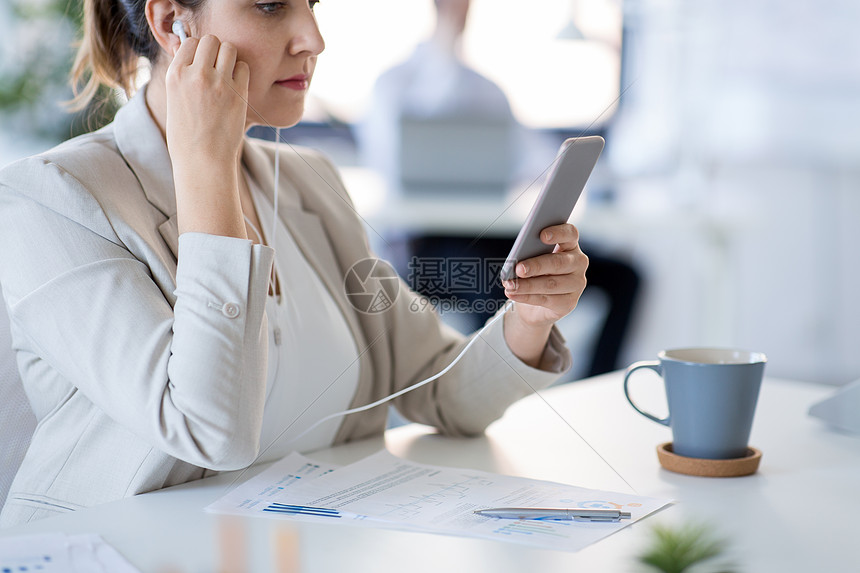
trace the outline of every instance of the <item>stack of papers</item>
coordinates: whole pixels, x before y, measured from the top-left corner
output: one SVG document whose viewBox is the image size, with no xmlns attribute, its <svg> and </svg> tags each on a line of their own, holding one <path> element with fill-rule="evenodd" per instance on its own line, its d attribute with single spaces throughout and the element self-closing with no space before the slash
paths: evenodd
<svg viewBox="0 0 860 573">
<path fill-rule="evenodd" d="M 551 549 L 576 551 L 609 535 L 667 505 L 670 501 L 613 492 L 589 489 L 552 482 L 500 475 L 474 470 L 433 466 L 400 459 L 383 450 L 356 463 L 341 467 L 316 461 L 299 454 L 293 453 L 207 507 L 208 512 L 411 530 L 498 540 Z M 577 507 L 618 509 L 631 513 L 632 518 L 610 523 L 562 521 L 508 520 L 475 515 L 473 511 L 494 507 Z"/>
<path fill-rule="evenodd" d="M 33 573 L 140 573 L 137 569 L 131 565 L 112 547 L 103 541 L 100 536 L 93 534 L 68 535 L 58 533 L 12 537 L 0 539 L 0 572 Z"/>
</svg>

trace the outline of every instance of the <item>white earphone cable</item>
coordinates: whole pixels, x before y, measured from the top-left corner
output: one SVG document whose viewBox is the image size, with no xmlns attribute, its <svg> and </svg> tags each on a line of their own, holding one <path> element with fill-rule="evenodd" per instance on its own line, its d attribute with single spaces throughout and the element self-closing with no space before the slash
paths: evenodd
<svg viewBox="0 0 860 573">
<path fill-rule="evenodd" d="M 263 238 L 259 230 L 247 216 L 248 215 L 243 215 L 244 219 L 246 223 L 251 229 L 255 234 L 259 243 L 263 245 Z"/>
<path fill-rule="evenodd" d="M 271 248 L 276 249 L 276 244 L 277 225 L 278 215 L 279 191 L 279 180 L 280 176 L 279 167 L 281 132 L 281 128 L 277 127 L 275 130 L 276 137 L 275 144 L 274 191 L 273 206 L 274 211 L 273 216 L 270 243 Z M 274 271 L 274 278 L 273 293 L 280 304 L 282 294 L 280 285 L 277 279 L 277 271 Z"/>
<path fill-rule="evenodd" d="M 374 402 L 363 406 L 327 415 L 319 419 L 286 443 L 291 443 L 297 440 L 328 420 L 368 410 L 381 405 L 407 393 L 419 388 L 439 378 L 448 372 L 459 362 L 462 357 L 480 337 L 483 332 L 493 324 L 502 318 L 507 311 L 515 304 L 509 301 L 505 305 L 500 313 L 492 319 L 477 333 L 473 337 L 447 367 L 436 374 L 422 381 L 400 390 Z M 275 239 L 278 217 L 279 183 L 280 174 L 279 169 L 279 149 L 281 140 L 280 127 L 276 128 L 274 178 L 274 212 L 269 246 L 275 249 Z M 280 301 L 280 293 L 277 297 Z M 255 231 L 260 234 L 252 225 Z"/>
</svg>

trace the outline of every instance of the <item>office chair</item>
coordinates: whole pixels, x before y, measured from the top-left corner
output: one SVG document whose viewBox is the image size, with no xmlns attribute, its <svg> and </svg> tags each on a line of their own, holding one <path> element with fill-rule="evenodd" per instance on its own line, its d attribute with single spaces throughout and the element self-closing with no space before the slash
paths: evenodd
<svg viewBox="0 0 860 573">
<path fill-rule="evenodd" d="M 0 295 L 0 509 L 4 505 L 11 485 L 26 452 L 36 425 L 36 419 L 24 391 L 20 378 L 15 353 L 12 346 L 9 318 L 5 304 Z"/>
</svg>

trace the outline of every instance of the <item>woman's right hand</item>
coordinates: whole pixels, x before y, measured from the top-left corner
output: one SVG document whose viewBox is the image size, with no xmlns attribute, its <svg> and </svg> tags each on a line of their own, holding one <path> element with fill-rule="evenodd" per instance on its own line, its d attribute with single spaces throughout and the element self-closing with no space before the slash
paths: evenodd
<svg viewBox="0 0 860 573">
<path fill-rule="evenodd" d="M 202 155 L 219 160 L 236 159 L 244 133 L 247 108 L 249 73 L 248 65 L 242 61 L 237 61 L 237 49 L 230 43 L 221 43 L 216 36 L 207 35 L 200 39 L 190 38 L 181 44 L 168 68 L 166 77 L 167 97 L 167 141 L 172 159 L 193 159 Z"/>
<path fill-rule="evenodd" d="M 235 47 L 211 35 L 207 35 L 200 39 L 189 38 L 181 44 L 168 68 L 166 76 L 167 105 L 166 138 L 173 168 L 180 232 L 195 231 L 229 236 L 246 237 L 238 191 L 239 160 L 246 122 L 249 76 L 248 64 L 238 60 Z"/>
</svg>

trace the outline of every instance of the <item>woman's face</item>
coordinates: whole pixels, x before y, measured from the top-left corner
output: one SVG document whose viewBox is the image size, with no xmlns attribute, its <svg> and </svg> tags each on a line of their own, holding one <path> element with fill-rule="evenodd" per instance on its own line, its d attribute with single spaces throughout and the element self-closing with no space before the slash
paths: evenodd
<svg viewBox="0 0 860 573">
<path fill-rule="evenodd" d="M 314 71 L 317 57 L 325 47 L 313 13 L 317 0 L 288 0 L 277 2 L 268 2 L 260 0 L 208 0 L 197 16 L 192 34 L 199 37 L 208 34 L 214 35 L 222 42 L 229 42 L 237 48 L 238 59 L 247 63 L 250 71 L 247 125 L 267 125 L 282 127 L 295 125 L 302 117 L 305 99 Z"/>
</svg>

